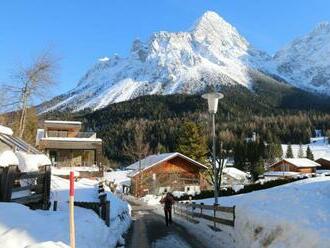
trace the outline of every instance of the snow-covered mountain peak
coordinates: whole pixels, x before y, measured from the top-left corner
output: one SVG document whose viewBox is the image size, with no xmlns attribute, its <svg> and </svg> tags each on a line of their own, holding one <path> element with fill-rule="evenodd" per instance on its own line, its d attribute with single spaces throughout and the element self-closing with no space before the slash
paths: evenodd
<svg viewBox="0 0 330 248">
<path fill-rule="evenodd" d="M 179 93 L 194 94 L 201 93 L 210 86 L 218 88 L 224 85 L 234 85 L 239 84 L 252 89 L 255 75 L 267 77 L 267 75 L 276 75 L 298 87 L 319 92 L 325 92 L 330 89 L 330 23 L 323 23 L 319 25 L 309 34 L 296 40 L 272 57 L 266 53 L 256 49 L 231 25 L 215 12 L 209 11 L 198 19 L 193 28 L 185 32 L 168 32 L 164 31 L 153 33 L 148 41 L 142 41 L 137 39 L 133 42 L 129 55 L 125 58 L 116 55 L 101 59 L 83 76 L 74 89 L 58 97 L 54 101 L 40 107 L 42 112 L 53 110 L 60 110 L 69 109 L 73 112 L 87 108 L 98 109 L 113 103 L 124 101 L 144 95 L 159 94 L 172 94 Z"/>
<path fill-rule="evenodd" d="M 196 22 L 191 31 L 193 37 L 196 41 L 201 43 L 217 45 L 221 50 L 229 49 L 242 50 L 248 50 L 249 44 L 238 32 L 235 28 L 216 13 L 212 11 L 208 11 Z"/>
<path fill-rule="evenodd" d="M 324 22 L 319 23 L 314 29 L 311 33 L 312 35 L 316 35 L 329 34 L 330 32 L 330 22 L 328 22 L 324 21 Z"/>
<path fill-rule="evenodd" d="M 167 32 L 163 31 L 152 34 L 149 40 L 145 42 L 137 39 L 133 43 L 128 58 L 113 56 L 99 60 L 82 78 L 73 90 L 59 97 L 60 101 L 49 109 L 42 111 L 47 111 L 55 109 L 65 109 L 69 108 L 74 111 L 86 108 L 98 109 L 113 103 L 128 100 L 142 95 L 153 94 L 167 94 L 182 93 L 195 94 L 201 92 L 211 85 L 217 87 L 227 84 L 240 84 L 247 87 L 251 85 L 250 71 L 257 70 L 259 65 L 267 57 L 264 53 L 252 48 L 246 40 L 239 34 L 235 28 L 214 12 L 208 11 L 196 22 L 192 29 L 186 32 Z"/>
<path fill-rule="evenodd" d="M 207 26 L 223 26 L 228 29 L 231 29 L 232 27 L 229 23 L 225 21 L 222 17 L 215 12 L 213 11 L 207 11 L 196 21 L 191 29 L 192 31 L 196 31 L 199 29 L 203 29 Z"/>
<path fill-rule="evenodd" d="M 274 62 L 277 68 L 277 72 L 291 83 L 298 87 L 308 90 L 310 90 L 321 93 L 329 94 L 330 86 L 330 61 L 329 57 L 330 53 L 330 23 L 324 22 L 316 26 L 310 33 L 309 33 L 300 38 L 298 38 L 282 49 L 277 52 L 274 57 Z"/>
</svg>

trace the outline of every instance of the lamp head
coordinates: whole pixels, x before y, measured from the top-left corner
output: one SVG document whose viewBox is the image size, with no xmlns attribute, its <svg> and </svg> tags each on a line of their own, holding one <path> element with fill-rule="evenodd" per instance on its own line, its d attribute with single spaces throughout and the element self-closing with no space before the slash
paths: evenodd
<svg viewBox="0 0 330 248">
<path fill-rule="evenodd" d="M 202 95 L 202 97 L 208 101 L 208 105 L 209 113 L 214 114 L 217 112 L 218 106 L 218 100 L 223 98 L 224 96 L 223 94 L 215 92 L 211 92 L 213 93 L 207 93 Z"/>
</svg>

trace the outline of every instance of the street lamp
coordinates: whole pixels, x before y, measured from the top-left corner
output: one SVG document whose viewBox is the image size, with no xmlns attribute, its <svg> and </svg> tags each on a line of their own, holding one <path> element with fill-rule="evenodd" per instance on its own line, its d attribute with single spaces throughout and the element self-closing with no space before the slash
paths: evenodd
<svg viewBox="0 0 330 248">
<path fill-rule="evenodd" d="M 224 96 L 223 94 L 215 92 L 211 93 L 207 93 L 202 95 L 202 97 L 208 101 L 208 105 L 209 113 L 211 114 L 212 118 L 212 129 L 213 149 L 213 162 L 214 182 L 214 198 L 215 204 L 218 204 L 218 176 L 216 162 L 216 144 L 215 123 L 215 115 L 217 111 L 218 107 L 218 100 L 223 98 Z"/>
</svg>

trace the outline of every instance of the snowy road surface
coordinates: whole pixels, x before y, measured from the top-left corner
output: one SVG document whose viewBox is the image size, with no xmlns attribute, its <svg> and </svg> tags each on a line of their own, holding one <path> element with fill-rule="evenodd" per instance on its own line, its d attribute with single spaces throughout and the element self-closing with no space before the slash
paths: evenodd
<svg viewBox="0 0 330 248">
<path fill-rule="evenodd" d="M 153 248 L 208 248 L 190 234 L 187 231 L 184 227 L 175 223 L 168 227 L 165 224 L 164 217 L 157 214 L 153 212 L 154 207 L 149 206 L 145 205 L 141 205 L 133 202 L 129 202 L 132 207 L 132 212 L 133 222 L 130 230 L 127 235 L 126 243 L 126 247 L 131 248 L 141 247 L 148 248 L 148 247 Z"/>
</svg>

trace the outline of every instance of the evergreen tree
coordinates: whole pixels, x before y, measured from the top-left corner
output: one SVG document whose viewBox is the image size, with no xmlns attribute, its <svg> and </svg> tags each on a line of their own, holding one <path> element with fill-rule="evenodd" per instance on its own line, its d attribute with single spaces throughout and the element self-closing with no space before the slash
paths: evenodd
<svg viewBox="0 0 330 248">
<path fill-rule="evenodd" d="M 253 180 L 255 181 L 260 177 L 258 176 L 263 174 L 265 170 L 264 165 L 264 161 L 260 159 L 261 160 L 256 161 L 256 162 L 251 164 L 250 168 L 249 172 L 250 170 L 251 175 Z"/>
<path fill-rule="evenodd" d="M 206 158 L 207 152 L 207 144 L 206 139 L 202 132 L 200 127 L 195 123 L 190 121 L 188 121 L 184 123 L 183 124 L 179 129 L 177 137 L 177 144 L 176 151 L 181 153 L 193 159 L 204 163 Z"/>
<path fill-rule="evenodd" d="M 301 143 L 300 142 L 298 154 L 298 158 L 303 158 L 304 156 L 303 148 Z"/>
<path fill-rule="evenodd" d="M 306 157 L 311 160 L 314 160 L 314 156 L 309 146 L 308 145 L 306 152 Z"/>
<path fill-rule="evenodd" d="M 286 154 L 286 158 L 294 158 L 291 144 L 289 144 L 287 148 Z"/>
</svg>

